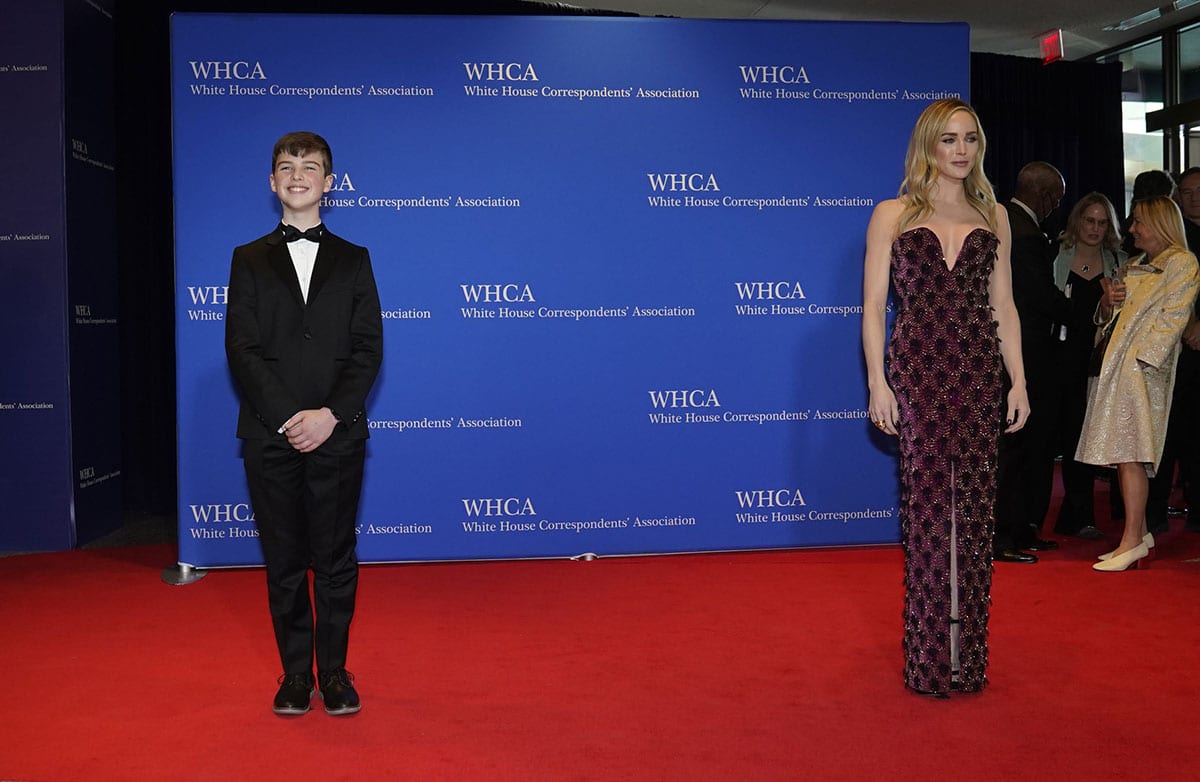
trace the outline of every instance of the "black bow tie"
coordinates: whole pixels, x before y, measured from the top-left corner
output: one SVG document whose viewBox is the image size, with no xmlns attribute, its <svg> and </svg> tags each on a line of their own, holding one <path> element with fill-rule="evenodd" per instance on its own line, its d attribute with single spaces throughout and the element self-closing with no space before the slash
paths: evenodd
<svg viewBox="0 0 1200 782">
<path fill-rule="evenodd" d="M 294 226 L 282 224 L 282 236 L 286 243 L 305 239 L 319 244 L 324 230 L 323 224 L 319 224 L 314 227 L 302 232 Z"/>
</svg>

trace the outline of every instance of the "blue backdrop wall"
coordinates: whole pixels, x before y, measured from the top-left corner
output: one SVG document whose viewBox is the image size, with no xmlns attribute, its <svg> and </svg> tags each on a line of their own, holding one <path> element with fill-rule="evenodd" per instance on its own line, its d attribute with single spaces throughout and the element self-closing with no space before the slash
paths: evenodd
<svg viewBox="0 0 1200 782">
<path fill-rule="evenodd" d="M 90 541 L 118 527 L 121 521 L 121 467 L 118 359 L 118 313 L 113 85 L 113 16 L 111 0 L 18 0 L 4 4 L 0 35 L 0 140 L 0 167 L 14 184 L 0 190 L 0 281 L 6 299 L 0 310 L 0 503 L 0 550 L 27 551 L 67 549 Z"/>
<path fill-rule="evenodd" d="M 873 204 L 895 195 L 911 123 L 931 99 L 968 94 L 968 30 L 961 24 L 735 22 L 605 18 L 284 16 L 177 14 L 172 23 L 177 294 L 180 562 L 198 566 L 242 565 L 261 561 L 234 432 L 237 400 L 223 354 L 224 306 L 231 248 L 272 230 L 280 214 L 268 184 L 271 145 L 283 132 L 307 128 L 325 135 L 334 150 L 335 189 L 325 199 L 324 219 L 332 230 L 370 248 L 385 314 L 385 361 L 369 405 L 371 428 L 358 546 L 362 561 L 600 555 L 890 542 L 898 539 L 895 454 L 867 423 L 859 330 L 863 237 Z"/>
<path fill-rule="evenodd" d="M 2 160 L 14 181 L 27 184 L 0 190 L 0 266 L 11 301 L 0 309 L 0 353 L 4 366 L 0 381 L 0 493 L 6 511 L 0 519 L 0 548 L 11 550 L 67 549 L 75 544 L 68 365 L 69 316 L 66 311 L 66 202 L 64 182 L 63 91 L 64 68 L 63 55 L 64 7 L 59 3 L 25 3 L 5 9 L 5 22 L 0 28 L 0 46 L 5 62 L 0 65 L 0 101 L 7 108 L 0 120 L 0 137 L 5 140 Z"/>
</svg>

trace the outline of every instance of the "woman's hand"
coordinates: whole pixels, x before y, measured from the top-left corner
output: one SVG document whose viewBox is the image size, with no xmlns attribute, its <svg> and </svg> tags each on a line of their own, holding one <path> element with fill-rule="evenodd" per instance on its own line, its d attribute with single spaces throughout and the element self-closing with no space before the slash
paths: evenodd
<svg viewBox="0 0 1200 782">
<path fill-rule="evenodd" d="M 876 387 L 872 387 L 870 393 L 869 412 L 872 422 L 881 432 L 891 435 L 897 435 L 898 419 L 898 406 L 893 392 L 885 382 Z"/>
<path fill-rule="evenodd" d="M 1025 425 L 1031 412 L 1025 386 L 1013 386 L 1008 393 L 1006 421 L 1008 425 L 1004 433 L 1010 433 L 1018 431 Z"/>
<path fill-rule="evenodd" d="M 1103 307 L 1110 313 L 1117 308 L 1125 301 L 1127 294 L 1127 287 L 1123 282 L 1118 282 L 1106 277 L 1101 279 L 1101 285 L 1103 292 L 1100 302 Z"/>
</svg>

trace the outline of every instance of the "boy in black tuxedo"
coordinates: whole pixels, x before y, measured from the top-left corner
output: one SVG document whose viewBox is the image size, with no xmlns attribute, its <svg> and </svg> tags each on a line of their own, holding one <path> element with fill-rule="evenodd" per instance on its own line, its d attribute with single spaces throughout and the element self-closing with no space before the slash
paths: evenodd
<svg viewBox="0 0 1200 782">
<path fill-rule="evenodd" d="M 283 715 L 305 714 L 318 684 L 328 714 L 354 714 L 362 707 L 346 664 L 349 629 L 354 610 L 357 581 L 355 526 L 368 432 L 364 406 L 382 359 L 382 323 L 380 305 L 368 251 L 330 233 L 321 222 L 318 204 L 332 186 L 332 154 L 325 140 L 312 132 L 286 133 L 274 146 L 269 183 L 282 205 L 282 223 L 267 235 L 234 249 L 228 293 L 225 343 L 228 362 L 242 396 L 236 435 L 243 440 L 244 466 L 266 566 L 269 605 L 283 669 L 272 710 Z M 309 597 L 308 570 L 313 569 L 313 602 Z"/>
</svg>

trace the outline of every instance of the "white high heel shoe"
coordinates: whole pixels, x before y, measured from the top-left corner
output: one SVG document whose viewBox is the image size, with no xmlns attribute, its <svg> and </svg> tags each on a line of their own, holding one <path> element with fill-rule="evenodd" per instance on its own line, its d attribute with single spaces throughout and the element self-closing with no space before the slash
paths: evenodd
<svg viewBox="0 0 1200 782">
<path fill-rule="evenodd" d="M 1123 553 L 1112 557 L 1106 561 L 1098 562 L 1093 565 L 1094 570 L 1105 572 L 1120 572 L 1132 568 L 1136 569 L 1141 565 L 1149 565 L 1145 561 L 1149 554 L 1149 549 L 1144 541 L 1137 546 Z"/>
<path fill-rule="evenodd" d="M 1148 549 L 1153 549 L 1155 546 L 1155 542 L 1151 533 L 1147 532 L 1142 538 L 1142 542 L 1146 545 Z M 1105 561 L 1111 559 L 1116 550 L 1097 556 L 1098 560 Z"/>
</svg>

